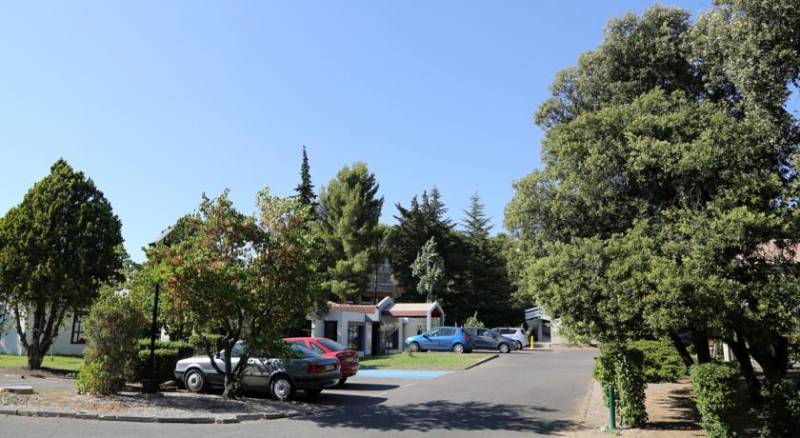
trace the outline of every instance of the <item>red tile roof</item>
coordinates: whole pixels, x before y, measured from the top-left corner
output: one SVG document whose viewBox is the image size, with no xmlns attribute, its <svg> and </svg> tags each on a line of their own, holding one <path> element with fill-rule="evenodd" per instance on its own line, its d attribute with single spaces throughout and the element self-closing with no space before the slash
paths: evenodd
<svg viewBox="0 0 800 438">
<path fill-rule="evenodd" d="M 346 304 L 342 304 L 336 303 L 329 301 L 328 304 L 330 311 L 349 312 L 357 313 L 370 314 L 375 313 L 377 310 L 376 306 L 372 305 Z"/>
</svg>

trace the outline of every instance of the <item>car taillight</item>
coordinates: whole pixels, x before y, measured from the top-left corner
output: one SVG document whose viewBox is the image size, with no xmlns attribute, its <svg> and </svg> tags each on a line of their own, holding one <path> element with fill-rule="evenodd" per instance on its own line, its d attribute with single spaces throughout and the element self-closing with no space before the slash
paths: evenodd
<svg viewBox="0 0 800 438">
<path fill-rule="evenodd" d="M 470 337 L 468 333 L 464 332 L 463 335 L 465 342 L 469 341 Z"/>
</svg>

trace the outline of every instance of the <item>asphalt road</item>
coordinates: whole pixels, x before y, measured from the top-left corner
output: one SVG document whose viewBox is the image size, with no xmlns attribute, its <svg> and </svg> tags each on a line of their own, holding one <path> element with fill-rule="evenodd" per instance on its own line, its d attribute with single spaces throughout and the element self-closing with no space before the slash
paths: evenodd
<svg viewBox="0 0 800 438">
<path fill-rule="evenodd" d="M 458 372 L 427 380 L 399 379 L 352 378 L 345 389 L 325 391 L 315 403 L 337 407 L 331 411 L 307 417 L 224 425 L 182 425 L 106 422 L 69 419 L 16 417 L 0 415 L 0 437 L 43 437 L 76 438 L 112 436 L 116 438 L 139 437 L 201 438 L 206 437 L 290 437 L 297 438 L 351 436 L 381 437 L 448 436 L 503 436 L 544 436 L 564 434 L 575 426 L 590 386 L 594 350 L 554 350 L 508 354 L 468 371 Z"/>
</svg>

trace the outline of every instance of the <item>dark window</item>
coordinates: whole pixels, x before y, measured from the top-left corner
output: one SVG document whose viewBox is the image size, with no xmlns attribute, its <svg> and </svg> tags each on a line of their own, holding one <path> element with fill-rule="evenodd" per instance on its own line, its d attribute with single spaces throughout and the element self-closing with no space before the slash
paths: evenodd
<svg viewBox="0 0 800 438">
<path fill-rule="evenodd" d="M 399 341 L 399 329 L 395 328 L 387 337 L 385 341 L 385 349 L 390 350 L 398 349 Z"/>
<path fill-rule="evenodd" d="M 356 323 L 350 322 L 348 325 L 348 348 L 353 350 L 360 351 L 364 351 L 364 347 L 363 343 L 364 339 L 364 323 Z"/>
<path fill-rule="evenodd" d="M 76 312 L 73 316 L 73 322 L 71 336 L 71 344 L 84 344 L 85 340 L 83 336 L 83 328 L 81 319 L 86 316 L 86 312 Z"/>
<path fill-rule="evenodd" d="M 337 337 L 338 327 L 338 321 L 325 321 L 324 332 L 324 337 L 330 339 L 334 341 L 338 341 L 338 335 Z"/>
</svg>

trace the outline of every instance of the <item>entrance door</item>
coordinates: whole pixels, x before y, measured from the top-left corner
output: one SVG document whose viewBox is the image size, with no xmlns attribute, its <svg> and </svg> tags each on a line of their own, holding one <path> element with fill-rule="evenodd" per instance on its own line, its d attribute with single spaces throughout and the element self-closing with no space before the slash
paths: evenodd
<svg viewBox="0 0 800 438">
<path fill-rule="evenodd" d="M 380 327 L 380 323 L 372 323 L 371 346 L 371 355 L 378 355 L 383 353 L 381 350 Z"/>
<path fill-rule="evenodd" d="M 338 321 L 325 321 L 324 332 L 324 337 L 325 337 L 334 341 L 338 341 L 337 331 L 338 331 Z"/>
</svg>

